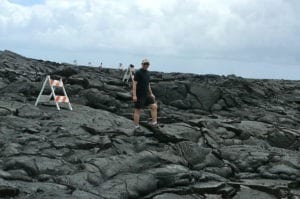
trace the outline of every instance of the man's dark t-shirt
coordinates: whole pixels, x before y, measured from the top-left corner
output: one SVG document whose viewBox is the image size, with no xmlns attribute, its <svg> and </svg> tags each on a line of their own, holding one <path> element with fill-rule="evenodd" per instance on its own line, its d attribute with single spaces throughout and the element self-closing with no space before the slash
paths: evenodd
<svg viewBox="0 0 300 199">
<path fill-rule="evenodd" d="M 134 77 L 134 81 L 137 81 L 136 92 L 137 97 L 145 97 L 149 95 L 149 88 L 150 76 L 148 71 L 143 69 L 139 69 L 135 74 Z"/>
</svg>

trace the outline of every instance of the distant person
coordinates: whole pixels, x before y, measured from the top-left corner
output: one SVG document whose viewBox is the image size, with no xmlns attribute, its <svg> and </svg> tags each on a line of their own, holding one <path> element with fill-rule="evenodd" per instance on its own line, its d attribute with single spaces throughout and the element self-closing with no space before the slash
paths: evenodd
<svg viewBox="0 0 300 199">
<path fill-rule="evenodd" d="M 123 71 L 124 67 L 123 69 L 123 64 L 121 63 L 119 63 L 119 70 L 122 71 Z"/>
<path fill-rule="evenodd" d="M 148 71 L 149 65 L 150 67 L 150 63 L 147 59 L 143 59 L 141 65 L 142 65 L 141 69 L 137 70 L 134 76 L 133 87 L 133 100 L 135 109 L 134 112 L 134 118 L 135 130 L 139 131 L 141 130 L 139 125 L 141 108 L 142 109 L 148 106 L 150 106 L 149 107 L 151 111 L 152 123 L 150 123 L 154 126 L 157 126 L 157 105 L 155 102 L 155 97 L 152 91 L 150 84 L 150 75 Z"/>
<path fill-rule="evenodd" d="M 101 71 L 103 67 L 102 65 L 102 61 L 99 66 L 99 71 Z"/>
</svg>

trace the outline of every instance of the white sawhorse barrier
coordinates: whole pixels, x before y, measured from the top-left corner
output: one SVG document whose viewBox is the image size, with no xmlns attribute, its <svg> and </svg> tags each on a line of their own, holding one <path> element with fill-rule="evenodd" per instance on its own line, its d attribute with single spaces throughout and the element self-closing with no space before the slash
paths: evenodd
<svg viewBox="0 0 300 199">
<path fill-rule="evenodd" d="M 60 110 L 59 102 L 60 103 L 68 103 L 68 106 L 71 111 L 72 109 L 72 107 L 66 92 L 63 84 L 62 79 L 58 80 L 52 80 L 48 74 L 43 84 L 42 88 L 37 99 L 35 103 L 35 106 L 37 106 L 39 102 L 49 102 L 53 96 L 54 101 L 56 104 L 57 109 Z M 49 84 L 51 90 L 51 94 L 49 95 L 43 95 L 43 92 L 47 84 Z M 58 87 L 62 88 L 64 95 L 65 96 L 61 96 L 55 95 L 55 89 Z"/>
</svg>

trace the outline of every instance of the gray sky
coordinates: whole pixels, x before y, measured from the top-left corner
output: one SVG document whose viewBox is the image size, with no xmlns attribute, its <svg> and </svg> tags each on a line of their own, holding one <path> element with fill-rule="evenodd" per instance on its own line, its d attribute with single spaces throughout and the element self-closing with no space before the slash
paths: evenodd
<svg viewBox="0 0 300 199">
<path fill-rule="evenodd" d="M 300 79 L 300 38 L 300 0 L 153 0 L 12 0 L 0 0 L 0 50 L 8 49 L 29 57 L 71 63 L 76 59 L 79 64 L 86 64 L 90 62 L 97 67 L 102 61 L 104 66 L 115 67 L 121 62 L 125 65 L 134 64 L 139 67 L 142 58 L 148 58 L 151 62 L 151 70 L 171 72 L 189 72 L 203 74 L 235 74 L 239 76 L 257 78 Z"/>
</svg>

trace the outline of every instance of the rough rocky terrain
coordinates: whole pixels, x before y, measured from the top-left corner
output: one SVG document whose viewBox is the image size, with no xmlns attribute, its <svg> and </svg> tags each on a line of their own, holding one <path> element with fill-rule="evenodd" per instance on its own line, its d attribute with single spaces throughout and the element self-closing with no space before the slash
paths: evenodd
<svg viewBox="0 0 300 199">
<path fill-rule="evenodd" d="M 244 199 L 272 199 L 279 198 L 300 199 L 300 81 L 244 79 L 234 76 L 199 75 L 189 74 L 152 72 L 152 86 L 159 105 L 159 122 L 164 125 L 156 130 L 147 125 L 149 110 L 144 111 L 142 117 L 143 132 L 138 134 L 134 133 L 132 119 L 133 105 L 131 101 L 130 86 L 121 82 L 121 71 L 112 69 L 103 69 L 65 64 L 26 58 L 9 51 L 1 51 L 0 56 L 0 198 L 27 199 L 77 198 L 92 199 L 122 199 L 131 198 L 154 199 L 219 199 L 223 198 Z M 54 80 L 62 77 L 74 109 L 70 112 L 65 105 L 61 111 L 57 111 L 54 103 L 44 103 L 35 108 L 34 104 L 45 77 L 49 73 Z"/>
</svg>

